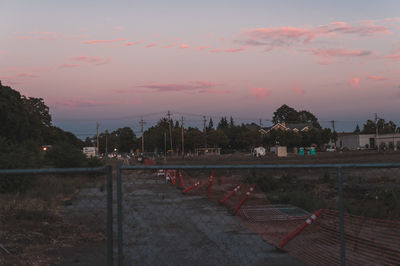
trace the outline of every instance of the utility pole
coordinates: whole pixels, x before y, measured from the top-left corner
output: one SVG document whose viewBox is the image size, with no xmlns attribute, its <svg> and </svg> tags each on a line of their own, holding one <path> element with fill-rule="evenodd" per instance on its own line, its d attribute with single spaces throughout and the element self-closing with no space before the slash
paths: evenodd
<svg viewBox="0 0 400 266">
<path fill-rule="evenodd" d="M 166 147 L 167 147 L 166 143 L 167 141 L 166 132 L 164 132 L 164 160 L 166 161 L 167 156 L 167 152 Z"/>
<path fill-rule="evenodd" d="M 204 147 L 207 148 L 207 138 L 206 123 L 207 121 L 206 116 L 203 116 L 203 126 L 204 136 L 204 140 L 205 144 Z"/>
<path fill-rule="evenodd" d="M 337 121 L 334 120 L 329 121 L 331 122 L 333 131 L 335 133 L 336 132 L 335 127 L 335 122 Z M 335 140 L 335 147 L 336 149 L 337 145 L 336 141 L 337 143 L 336 136 L 334 140 Z"/>
<path fill-rule="evenodd" d="M 375 118 L 376 132 L 375 143 L 376 141 L 375 145 L 377 146 L 377 150 L 379 151 L 378 138 L 378 117 L 376 112 L 375 114 Z"/>
<path fill-rule="evenodd" d="M 108 158 L 108 130 L 106 130 L 105 133 L 106 136 L 104 137 L 106 138 L 105 151 L 106 161 Z"/>
<path fill-rule="evenodd" d="M 169 110 L 167 114 L 168 116 L 169 128 L 170 144 L 170 148 L 173 153 L 172 140 L 172 133 L 171 118 L 171 113 Z"/>
<path fill-rule="evenodd" d="M 182 158 L 183 158 L 185 153 L 184 152 L 184 118 L 182 115 L 181 120 L 181 127 L 182 143 Z"/>
<path fill-rule="evenodd" d="M 262 120 L 263 119 L 259 119 L 259 125 L 261 129 L 263 127 Z"/>
<path fill-rule="evenodd" d="M 142 116 L 140 121 L 141 129 L 141 133 L 142 149 L 142 154 L 144 151 L 144 125 L 145 123 Z"/>
<path fill-rule="evenodd" d="M 96 154 L 98 157 L 99 153 L 99 134 L 98 132 L 99 128 L 99 124 L 100 123 L 96 122 Z"/>
</svg>

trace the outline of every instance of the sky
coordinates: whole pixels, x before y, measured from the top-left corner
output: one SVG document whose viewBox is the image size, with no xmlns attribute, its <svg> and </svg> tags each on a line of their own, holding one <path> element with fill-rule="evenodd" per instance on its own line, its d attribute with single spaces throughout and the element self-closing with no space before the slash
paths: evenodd
<svg viewBox="0 0 400 266">
<path fill-rule="evenodd" d="M 130 125 L 136 132 L 140 129 L 139 121 L 142 116 L 149 128 L 170 109 L 175 120 L 184 117 L 186 125 L 202 126 L 202 116 L 213 117 L 214 123 L 222 116 L 233 116 L 237 122 L 262 122 L 265 126 L 269 125 L 274 111 L 283 104 L 314 113 L 325 127 L 331 126 L 328 121 L 335 120 L 338 131 L 352 131 L 355 126 L 373 118 L 375 112 L 380 117 L 400 123 L 400 0 L 367 1 L 287 1 L 105 1 L 1 0 L 2 21 L 0 28 L 0 81 L 27 96 L 43 98 L 50 109 L 54 124 L 83 137 L 94 133 L 97 121 L 102 131 Z"/>
</svg>

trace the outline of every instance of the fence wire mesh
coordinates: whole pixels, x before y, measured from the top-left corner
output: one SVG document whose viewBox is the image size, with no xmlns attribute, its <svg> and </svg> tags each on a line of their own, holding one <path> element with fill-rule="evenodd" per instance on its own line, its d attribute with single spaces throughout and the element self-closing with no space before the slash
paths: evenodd
<svg viewBox="0 0 400 266">
<path fill-rule="evenodd" d="M 343 209 L 341 209 L 337 165 L 325 168 L 311 169 L 244 169 L 224 169 L 220 166 L 215 169 L 190 169 L 148 170 L 127 171 L 129 167 L 122 172 L 123 217 L 122 224 L 124 239 L 120 244 L 124 251 L 123 265 L 244 265 L 259 265 L 263 264 L 282 265 L 336 265 L 343 264 L 356 265 L 361 264 L 396 265 L 400 264 L 400 226 L 399 215 L 400 205 L 399 198 L 400 170 L 396 168 L 392 169 L 344 169 L 342 174 L 343 184 Z M 341 240 L 340 211 L 343 211 L 343 244 Z"/>
<path fill-rule="evenodd" d="M 111 168 L 100 168 L 70 169 L 50 169 L 22 170 L 19 174 L 17 170 L 0 170 L 0 182 L 4 188 L 9 187 L 8 192 L 3 191 L 0 195 L 0 265 L 68 265 L 72 264 L 83 265 L 111 265 L 112 256 L 109 252 L 112 236 L 110 232 L 109 196 L 111 181 Z M 29 186 L 23 189 L 16 187 L 16 191 L 11 192 L 13 187 L 28 182 Z"/>
</svg>

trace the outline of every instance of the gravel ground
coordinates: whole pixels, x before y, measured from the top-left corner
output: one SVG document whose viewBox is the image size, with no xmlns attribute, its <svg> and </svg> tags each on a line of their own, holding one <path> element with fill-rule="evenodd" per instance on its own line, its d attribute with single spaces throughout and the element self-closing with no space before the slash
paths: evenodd
<svg viewBox="0 0 400 266">
<path fill-rule="evenodd" d="M 181 191 L 170 185 L 166 185 L 161 178 L 156 178 L 154 174 L 136 172 L 136 174 L 123 175 L 124 183 L 123 187 L 124 243 L 124 265 L 131 265 L 301 265 L 303 264 L 288 254 L 277 251 L 274 247 L 262 240 L 260 236 L 246 228 L 237 218 L 233 216 L 222 206 L 217 205 L 200 196 L 182 195 Z"/>
</svg>

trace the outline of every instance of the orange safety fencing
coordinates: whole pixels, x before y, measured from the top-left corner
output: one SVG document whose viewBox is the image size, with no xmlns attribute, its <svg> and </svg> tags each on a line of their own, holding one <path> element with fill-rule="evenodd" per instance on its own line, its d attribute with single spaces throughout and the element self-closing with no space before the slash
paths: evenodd
<svg viewBox="0 0 400 266">
<path fill-rule="evenodd" d="M 208 177 L 195 178 L 183 171 L 170 170 L 165 173 L 171 177 L 171 184 L 179 188 L 186 194 L 203 196 L 218 204 L 222 204 L 233 213 L 250 229 L 259 234 L 264 240 L 289 253 L 306 263 L 312 265 L 336 265 L 341 263 L 340 250 L 339 217 L 338 211 L 324 209 L 311 214 L 294 206 L 282 204 L 271 204 L 263 191 L 252 184 L 242 183 L 239 178 L 228 178 L 211 172 Z M 344 214 L 346 263 L 350 265 L 400 265 L 400 221 L 394 221 L 364 217 L 348 214 Z"/>
</svg>

